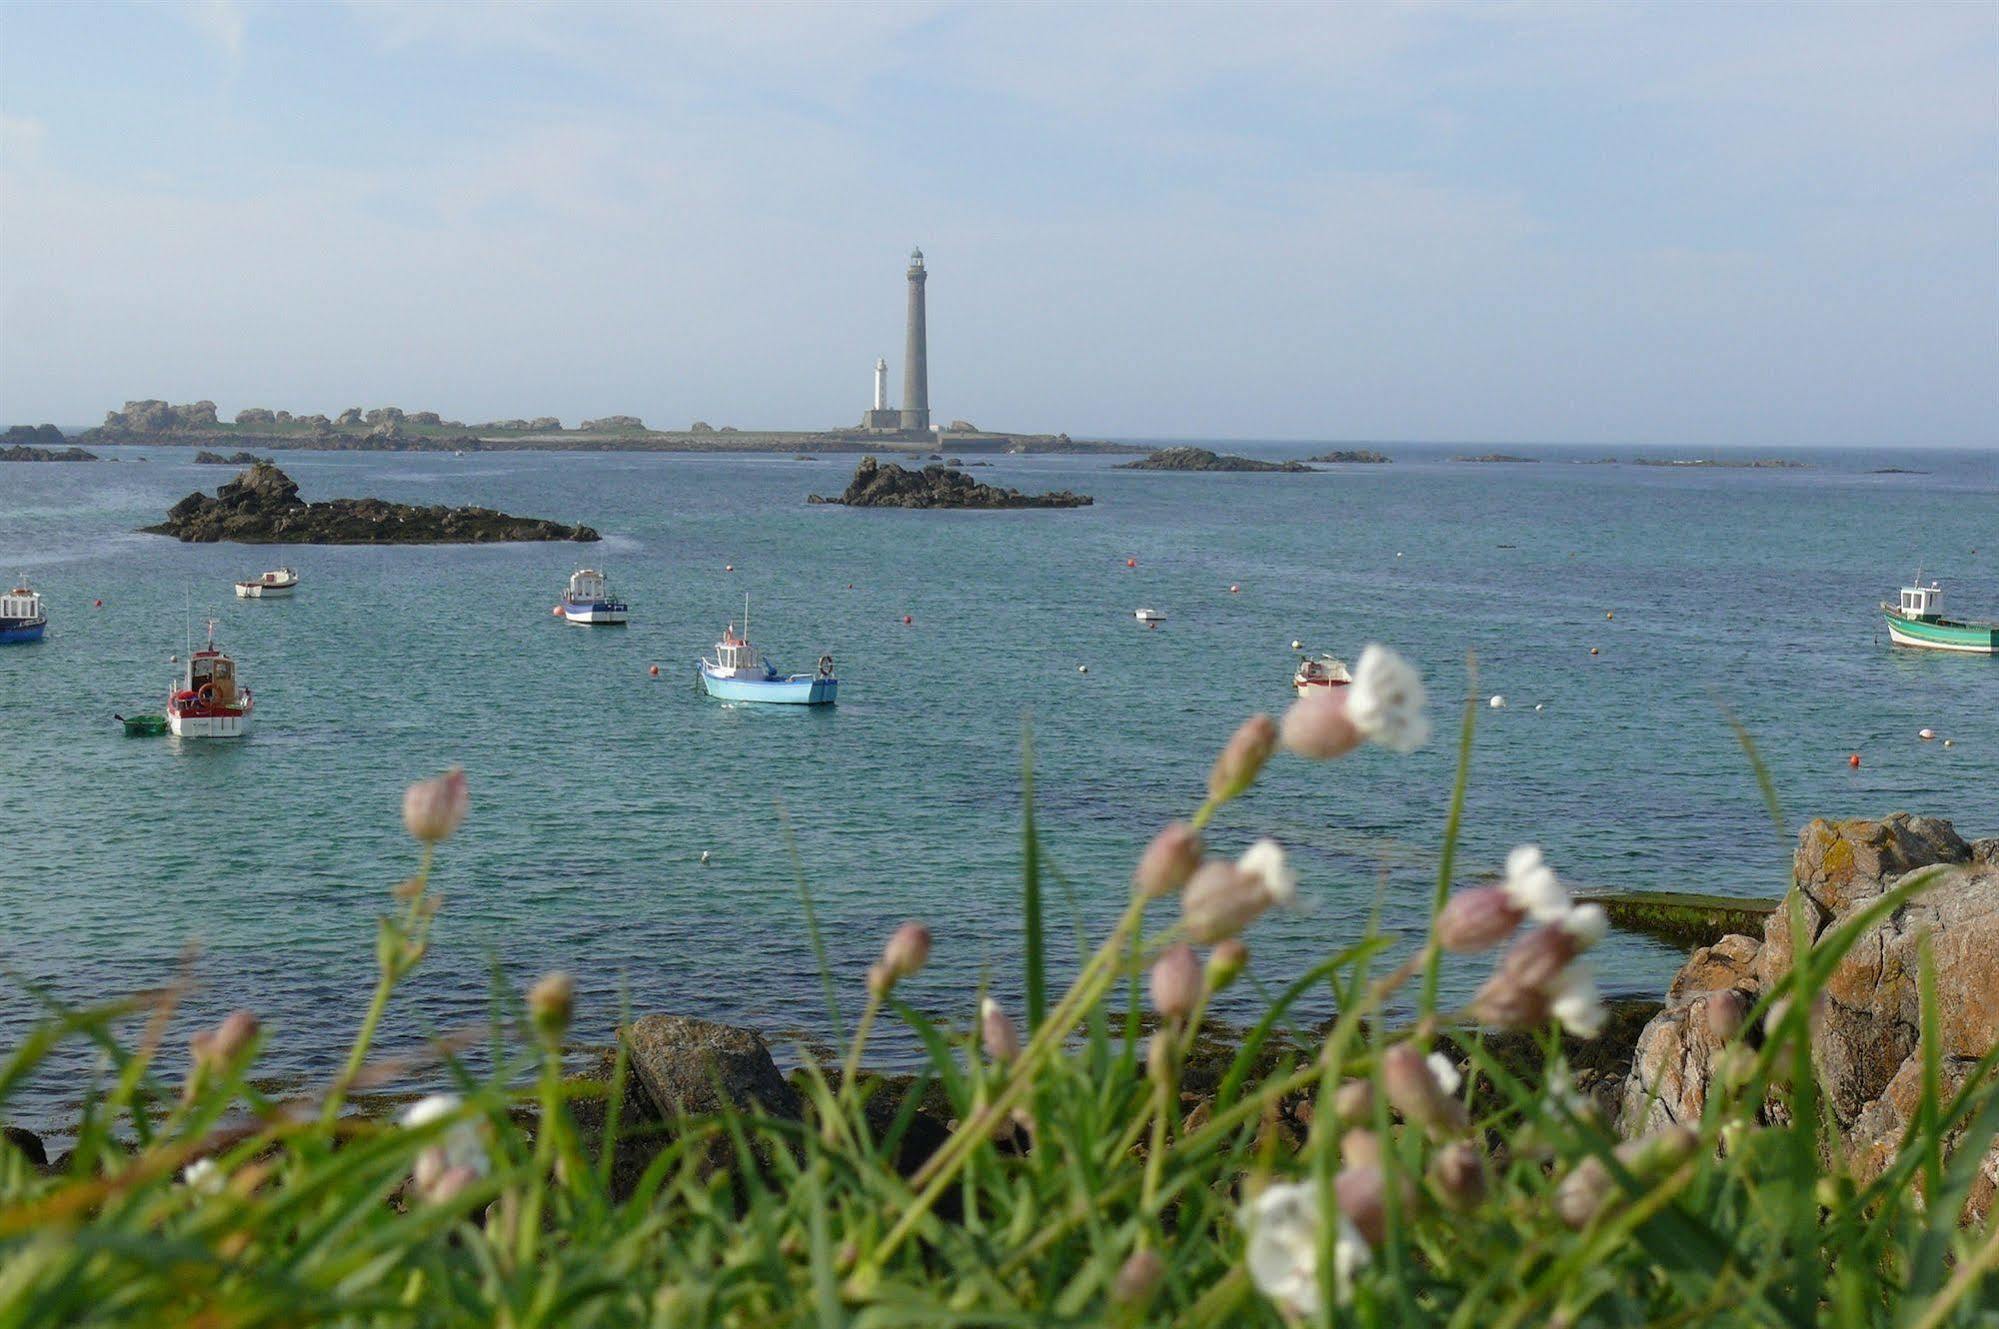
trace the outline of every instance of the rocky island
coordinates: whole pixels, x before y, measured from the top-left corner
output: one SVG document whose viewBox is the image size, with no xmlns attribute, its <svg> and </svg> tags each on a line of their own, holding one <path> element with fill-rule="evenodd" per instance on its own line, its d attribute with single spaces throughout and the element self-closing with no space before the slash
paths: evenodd
<svg viewBox="0 0 1999 1329">
<path fill-rule="evenodd" d="M 1776 458 L 1726 459 L 1708 458 L 1680 459 L 1658 458 L 1633 458 L 1633 465 L 1649 467 L 1751 469 L 1808 469 L 1809 463 L 1792 459 Z"/>
<path fill-rule="evenodd" d="M 941 465 L 929 465 L 916 472 L 892 463 L 884 464 L 871 455 L 863 457 L 848 487 L 839 497 L 808 495 L 808 503 L 855 506 L 933 509 L 989 509 L 1072 508 L 1093 504 L 1093 498 L 1065 490 L 1037 495 L 981 483 Z"/>
<path fill-rule="evenodd" d="M 1388 464 L 1393 460 L 1383 453 L 1370 449 L 1333 450 L 1305 460 L 1310 463 L 1331 464 Z"/>
<path fill-rule="evenodd" d="M 231 541 L 249 543 L 326 544 L 420 544 L 528 541 L 597 541 L 601 536 L 591 527 L 514 516 L 478 507 L 414 506 L 373 499 L 334 499 L 311 504 L 299 497 L 297 484 L 275 465 L 259 461 L 211 496 L 197 490 L 173 506 L 163 524 L 142 529 L 189 542 Z"/>
<path fill-rule="evenodd" d="M 1501 453 L 1485 453 L 1487 454 L 1453 456 L 1450 460 L 1454 462 L 1490 464 L 1505 464 L 1536 463 L 1540 459 Z"/>
<path fill-rule="evenodd" d="M 1315 469 L 1298 461 L 1270 462 L 1229 454 L 1219 454 L 1206 449 L 1188 446 L 1177 446 L 1160 450 L 1138 460 L 1119 464 L 1118 469 L 1194 472 L 1263 472 L 1308 473 Z"/>
<path fill-rule="evenodd" d="M 205 449 L 198 451 L 192 461 L 196 464 L 252 466 L 261 463 L 270 464 L 272 459 L 257 456 L 245 450 L 240 450 L 228 457 Z"/>
</svg>

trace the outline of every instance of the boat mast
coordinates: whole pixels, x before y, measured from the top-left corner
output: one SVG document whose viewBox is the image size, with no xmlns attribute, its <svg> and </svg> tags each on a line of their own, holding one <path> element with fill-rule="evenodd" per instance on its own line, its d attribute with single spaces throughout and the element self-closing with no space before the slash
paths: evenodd
<svg viewBox="0 0 1999 1329">
<path fill-rule="evenodd" d="M 750 639 L 749 621 L 750 617 L 750 597 L 747 591 L 745 597 L 744 626 L 743 637 L 747 645 Z"/>
</svg>

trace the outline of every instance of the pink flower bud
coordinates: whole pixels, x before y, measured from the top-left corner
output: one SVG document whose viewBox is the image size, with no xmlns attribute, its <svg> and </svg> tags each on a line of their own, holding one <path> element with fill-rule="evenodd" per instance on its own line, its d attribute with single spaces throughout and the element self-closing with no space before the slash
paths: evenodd
<svg viewBox="0 0 1999 1329">
<path fill-rule="evenodd" d="M 1390 1103 L 1407 1120 L 1438 1134 L 1461 1132 L 1469 1126 L 1468 1115 L 1462 1102 L 1446 1093 L 1424 1055 L 1413 1042 L 1403 1042 L 1389 1049 L 1382 1056 L 1382 1084 Z"/>
<path fill-rule="evenodd" d="M 1715 1037 L 1725 1041 L 1734 1037 L 1744 1025 L 1750 1004 L 1744 993 L 1736 989 L 1725 989 L 1709 993 L 1705 999 L 1706 1017 L 1709 1029 Z"/>
<path fill-rule="evenodd" d="M 572 1018 L 575 986 L 573 978 L 566 973 L 554 972 L 545 976 L 534 985 L 527 997 L 527 1009 L 536 1028 L 546 1034 L 558 1037 L 568 1026 Z"/>
<path fill-rule="evenodd" d="M 1327 760 L 1345 755 L 1361 743 L 1363 734 L 1348 715 L 1346 699 L 1339 690 L 1326 690 L 1297 700 L 1286 711 L 1280 729 L 1281 742 L 1285 748 L 1302 757 L 1314 760 Z"/>
<path fill-rule="evenodd" d="M 1113 1280 L 1110 1297 L 1114 1303 L 1128 1306 L 1141 1305 L 1150 1301 L 1164 1277 L 1166 1271 L 1164 1261 L 1156 1251 L 1147 1248 L 1136 1251 L 1126 1260 Z"/>
<path fill-rule="evenodd" d="M 1379 1247 L 1384 1239 L 1386 1226 L 1385 1184 L 1382 1169 L 1373 1165 L 1354 1166 L 1350 1164 L 1339 1171 L 1334 1178 L 1335 1197 L 1339 1210 L 1354 1226 L 1371 1247 Z"/>
<path fill-rule="evenodd" d="M 1182 894 L 1182 920 L 1187 932 L 1195 941 L 1207 944 L 1219 942 L 1237 934 L 1271 905 L 1271 897 L 1261 882 L 1242 872 L 1235 864 L 1223 861 L 1208 861 L 1192 876 Z"/>
<path fill-rule="evenodd" d="M 1507 1030 L 1522 1030 L 1542 1027 L 1551 1018 L 1550 999 L 1546 991 L 1520 983 L 1503 970 L 1489 978 L 1479 989 L 1470 1006 L 1470 1012 L 1477 1022 L 1488 1027 Z"/>
<path fill-rule="evenodd" d="M 255 1015 L 245 1009 L 229 1013 L 214 1029 L 198 1033 L 190 1039 L 190 1049 L 197 1065 L 219 1069 L 232 1063 L 247 1050 L 259 1031 L 259 1023 Z"/>
<path fill-rule="evenodd" d="M 1237 938 L 1227 938 L 1214 946 L 1206 966 L 1206 977 L 1210 992 L 1219 992 L 1230 986 L 1242 972 L 1248 963 L 1249 955 L 1246 945 Z"/>
<path fill-rule="evenodd" d="M 1201 863 L 1202 846 L 1199 836 L 1188 826 L 1175 822 L 1163 828 L 1149 844 L 1134 873 L 1134 885 L 1137 894 L 1146 899 L 1156 899 L 1180 890 Z"/>
<path fill-rule="evenodd" d="M 981 1032 L 983 1047 L 988 1058 L 998 1064 L 1009 1063 L 1017 1057 L 1021 1050 L 1019 1035 L 1013 1022 L 992 998 L 984 998 L 981 1003 Z"/>
<path fill-rule="evenodd" d="M 913 920 L 898 927 L 885 944 L 880 961 L 869 973 L 869 988 L 878 996 L 886 996 L 896 983 L 919 972 L 927 962 L 931 945 L 931 936 L 927 927 Z"/>
<path fill-rule="evenodd" d="M 1250 717 L 1233 734 L 1211 770 L 1208 785 L 1210 798 L 1218 804 L 1236 798 L 1252 784 L 1274 750 L 1278 737 L 1276 724 L 1269 715 L 1260 713 Z"/>
<path fill-rule="evenodd" d="M 1151 968 L 1149 975 L 1149 986 L 1153 1007 L 1162 1018 L 1175 1023 L 1183 1021 L 1191 1014 L 1202 993 L 1202 968 L 1191 946 L 1181 944 L 1170 948 L 1161 955 Z"/>
<path fill-rule="evenodd" d="M 1500 971 L 1515 982 L 1525 987 L 1552 993 L 1569 964 L 1580 952 L 1577 937 L 1557 924 L 1550 924 L 1535 929 L 1519 939 L 1508 949 L 1500 964 Z"/>
<path fill-rule="evenodd" d="M 1470 953 L 1487 950 L 1512 934 L 1524 916 L 1501 888 L 1482 887 L 1459 892 L 1450 898 L 1437 920 L 1436 933 L 1439 943 L 1445 950 L 1458 953 Z"/>
<path fill-rule="evenodd" d="M 1691 1157 L 1700 1148 L 1699 1135 L 1685 1126 L 1673 1126 L 1619 1144 L 1612 1152 L 1619 1162 L 1638 1182 L 1652 1181 Z M 1585 1228 L 1601 1211 L 1618 1188 L 1615 1177 L 1599 1155 L 1592 1155 L 1582 1160 L 1555 1190 L 1555 1207 L 1558 1217 L 1571 1228 Z"/>
<path fill-rule="evenodd" d="M 405 792 L 403 811 L 406 828 L 415 839 L 430 843 L 437 843 L 449 838 L 464 819 L 469 806 L 467 778 L 462 768 L 454 767 L 443 775 L 411 784 Z"/>
<path fill-rule="evenodd" d="M 1431 1181 L 1444 1205 L 1456 1212 L 1467 1212 L 1477 1207 L 1486 1194 L 1487 1184 L 1483 1158 L 1476 1147 L 1469 1143 L 1459 1142 L 1443 1147 L 1433 1158 L 1429 1171 Z"/>
<path fill-rule="evenodd" d="M 1338 1087 L 1333 1098 L 1333 1111 L 1337 1121 L 1346 1126 L 1364 1125 L 1372 1122 L 1374 1113 L 1374 1092 L 1372 1082 L 1364 1080 L 1349 1080 Z"/>
<path fill-rule="evenodd" d="M 1357 1128 L 1346 1131 L 1340 1138 L 1340 1156 L 1343 1166 L 1350 1168 L 1378 1168 L 1380 1164 L 1381 1146 L 1379 1136 L 1371 1130 Z"/>
</svg>

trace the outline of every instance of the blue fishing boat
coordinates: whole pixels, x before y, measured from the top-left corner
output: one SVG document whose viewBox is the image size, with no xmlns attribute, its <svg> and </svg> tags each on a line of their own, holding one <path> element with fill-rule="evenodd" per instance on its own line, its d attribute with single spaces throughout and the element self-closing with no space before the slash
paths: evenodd
<svg viewBox="0 0 1999 1329">
<path fill-rule="evenodd" d="M 42 638 L 47 622 L 40 595 L 27 587 L 24 582 L 0 597 L 0 644 L 12 644 L 38 641 Z"/>
<path fill-rule="evenodd" d="M 723 637 L 716 643 L 714 659 L 702 658 L 697 662 L 698 676 L 707 695 L 726 700 L 805 705 L 833 704 L 836 700 L 838 684 L 831 655 L 820 656 L 815 673 L 783 674 L 747 640 L 749 608 L 746 596 L 743 634 L 738 635 L 734 623 L 729 624 Z"/>
</svg>

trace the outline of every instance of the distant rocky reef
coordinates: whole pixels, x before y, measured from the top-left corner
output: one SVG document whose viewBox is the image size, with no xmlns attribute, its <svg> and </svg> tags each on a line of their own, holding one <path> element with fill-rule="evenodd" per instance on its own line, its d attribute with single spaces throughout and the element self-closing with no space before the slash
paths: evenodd
<svg viewBox="0 0 1999 1329">
<path fill-rule="evenodd" d="M 882 465 L 873 455 L 863 456 L 848 487 L 839 497 L 808 496 L 808 503 L 923 509 L 989 509 L 1072 508 L 1093 504 L 1093 498 L 1064 490 L 1036 495 L 980 483 L 943 465 L 930 465 L 916 472 L 892 463 Z"/>
<path fill-rule="evenodd" d="M 1806 469 L 1810 464 L 1799 460 L 1778 458 L 1726 459 L 1707 458 L 1689 459 L 1634 458 L 1632 464 L 1647 467 L 1686 468 L 1765 469 Z"/>
<path fill-rule="evenodd" d="M 1119 464 L 1118 469 L 1191 472 L 1262 472 L 1311 473 L 1315 468 L 1296 461 L 1272 462 L 1226 454 L 1219 454 L 1199 447 L 1177 446 L 1160 450 L 1137 460 Z"/>
<path fill-rule="evenodd" d="M 240 450 L 232 455 L 225 456 L 205 449 L 197 452 L 192 462 L 201 464 L 251 466 L 259 463 L 270 464 L 271 458 L 259 457 L 252 453 Z"/>
<path fill-rule="evenodd" d="M 1307 459 L 1307 462 L 1325 464 L 1389 464 L 1393 459 L 1382 453 L 1370 449 L 1333 450 Z"/>
<path fill-rule="evenodd" d="M 259 461 L 211 496 L 197 490 L 173 506 L 164 523 L 143 529 L 189 542 L 218 542 L 310 544 L 429 544 L 528 541 L 597 541 L 601 536 L 591 527 L 509 515 L 485 508 L 405 505 L 374 499 L 336 499 L 309 504 L 298 496 L 298 485 L 275 465 Z"/>
<path fill-rule="evenodd" d="M 1454 462 L 1490 464 L 1514 464 L 1537 463 L 1540 459 L 1501 453 L 1486 453 L 1487 454 L 1453 456 L 1450 460 Z"/>
<path fill-rule="evenodd" d="M 94 462 L 103 460 L 94 454 L 74 446 L 58 449 L 19 444 L 0 447 L 0 462 Z"/>
</svg>

